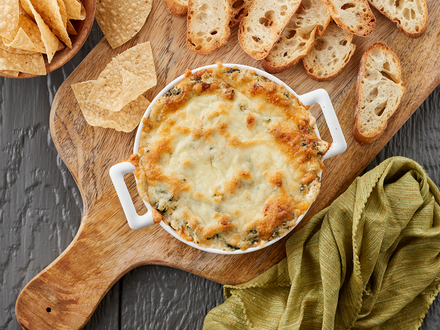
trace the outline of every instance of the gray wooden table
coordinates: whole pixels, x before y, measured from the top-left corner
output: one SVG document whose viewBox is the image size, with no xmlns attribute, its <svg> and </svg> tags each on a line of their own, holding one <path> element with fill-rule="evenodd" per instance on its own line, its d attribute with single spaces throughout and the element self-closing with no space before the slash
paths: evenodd
<svg viewBox="0 0 440 330">
<path fill-rule="evenodd" d="M 53 97 L 61 84 L 103 36 L 96 24 L 84 47 L 73 59 L 62 68 L 44 77 L 22 80 L 0 78 L 0 280 L 0 329 L 15 330 L 20 328 L 15 318 L 15 302 L 22 288 L 61 253 L 73 239 L 80 225 L 82 206 L 81 196 L 72 177 L 60 158 L 52 142 L 49 127 L 49 114 Z M 142 266 L 128 273 L 109 291 L 84 329 L 98 330 L 141 329 L 202 329 L 204 318 L 208 311 L 224 301 L 222 286 L 218 284 L 180 270 L 159 266 Z M 422 165 L 436 184 L 440 186 L 440 85 L 378 155 L 368 168 L 372 167 L 388 157 L 399 155 L 414 159 Z M 425 330 L 440 329 L 440 300 L 438 296 L 430 309 L 421 328 Z"/>
</svg>

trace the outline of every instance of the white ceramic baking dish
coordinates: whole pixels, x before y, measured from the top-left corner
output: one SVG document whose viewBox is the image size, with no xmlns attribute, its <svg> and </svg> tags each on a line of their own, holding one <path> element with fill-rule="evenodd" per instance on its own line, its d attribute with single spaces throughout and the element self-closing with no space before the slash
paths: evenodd
<svg viewBox="0 0 440 330">
<path fill-rule="evenodd" d="M 293 91 L 290 87 L 274 76 L 259 69 L 243 65 L 235 64 L 223 64 L 224 67 L 236 67 L 239 69 L 248 69 L 253 70 L 259 75 L 266 77 L 274 82 L 278 84 L 282 84 L 287 90 L 291 92 L 305 105 L 319 104 L 321 108 L 328 127 L 333 140 L 331 146 L 323 158 L 324 160 L 346 151 L 347 145 L 338 120 L 334 109 L 328 94 L 324 89 L 319 89 L 303 95 L 299 95 Z M 153 224 L 152 213 L 152 206 L 144 200 L 144 203 L 149 211 L 145 215 L 139 215 L 136 211 L 123 177 L 126 173 L 134 173 L 135 167 L 131 162 L 121 162 L 111 167 L 110 171 L 110 175 L 130 227 L 135 230 L 149 226 Z M 282 236 L 272 240 L 263 246 L 250 248 L 246 250 L 223 251 L 218 249 L 201 247 L 194 243 L 187 241 L 178 235 L 172 227 L 161 221 L 159 225 L 175 238 L 192 247 L 208 252 L 219 254 L 233 255 L 253 252 L 274 244 L 288 234 L 288 232 Z M 145 112 L 144 117 L 148 117 L 153 104 L 161 97 L 184 78 L 184 74 L 166 86 L 154 99 Z M 138 128 L 135 140 L 133 153 L 137 153 L 139 148 L 140 136 L 143 126 L 142 121 Z M 195 69 L 191 72 L 209 68 L 216 68 L 218 65 L 210 65 Z M 296 226 L 304 217 L 307 211 L 298 218 Z M 319 136 L 317 128 L 315 133 Z M 292 227 L 289 232 L 295 228 Z"/>
</svg>

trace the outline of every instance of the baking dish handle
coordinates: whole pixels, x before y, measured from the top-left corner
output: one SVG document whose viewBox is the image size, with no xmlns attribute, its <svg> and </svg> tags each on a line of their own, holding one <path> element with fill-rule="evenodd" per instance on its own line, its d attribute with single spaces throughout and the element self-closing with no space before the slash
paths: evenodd
<svg viewBox="0 0 440 330">
<path fill-rule="evenodd" d="M 320 105 L 322 111 L 331 135 L 333 140 L 332 144 L 327 153 L 323 156 L 322 160 L 335 156 L 343 152 L 347 149 L 347 144 L 340 125 L 334 109 L 329 96 L 326 90 L 322 89 L 318 89 L 309 93 L 299 96 L 300 101 L 307 106 L 317 103 Z"/>
<path fill-rule="evenodd" d="M 124 175 L 130 173 L 134 173 L 135 167 L 132 163 L 128 162 L 121 162 L 111 167 L 109 173 L 119 199 L 126 217 L 129 225 L 131 229 L 137 230 L 153 224 L 152 212 L 152 208 L 150 204 L 144 203 L 148 209 L 147 213 L 143 215 L 139 215 L 136 210 L 131 197 L 129 193 L 128 189 L 124 180 Z"/>
</svg>

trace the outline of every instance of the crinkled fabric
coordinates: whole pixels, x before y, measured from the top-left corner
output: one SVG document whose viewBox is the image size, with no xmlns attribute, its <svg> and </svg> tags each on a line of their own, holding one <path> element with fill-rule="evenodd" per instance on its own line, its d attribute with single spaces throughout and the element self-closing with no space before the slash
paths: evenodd
<svg viewBox="0 0 440 330">
<path fill-rule="evenodd" d="M 327 208 L 317 214 L 300 230 L 292 235 L 286 245 L 287 258 L 250 282 L 236 286 L 224 286 L 226 301 L 221 305 L 211 310 L 205 319 L 204 329 L 339 329 L 417 329 L 440 288 L 440 233 L 439 190 L 418 163 L 406 158 L 396 157 L 387 160 L 352 183 L 350 187 Z"/>
</svg>

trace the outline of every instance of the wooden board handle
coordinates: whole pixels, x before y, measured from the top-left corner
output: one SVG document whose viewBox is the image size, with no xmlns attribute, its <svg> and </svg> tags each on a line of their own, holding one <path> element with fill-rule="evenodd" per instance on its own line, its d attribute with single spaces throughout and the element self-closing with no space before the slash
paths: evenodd
<svg viewBox="0 0 440 330">
<path fill-rule="evenodd" d="M 104 198 L 102 202 L 86 212 L 83 218 L 78 232 L 75 238 L 66 250 L 51 264 L 31 281 L 26 286 L 20 294 L 16 303 L 16 315 L 19 325 L 24 329 L 79 329 L 85 325 L 104 296 L 117 280 L 136 265 L 135 255 L 130 255 L 129 250 L 123 249 L 114 241 L 127 230 L 126 220 L 118 209 L 108 205 L 109 199 Z"/>
<path fill-rule="evenodd" d="M 115 191 L 111 189 L 103 193 L 102 198 L 89 208 L 87 206 L 77 234 L 72 242 L 62 254 L 51 264 L 27 284 L 18 297 L 16 304 L 16 317 L 19 324 L 24 330 L 55 329 L 79 329 L 85 325 L 109 289 L 127 272 L 141 265 L 152 264 L 169 266 L 185 270 L 197 275 L 222 283 L 238 284 L 249 281 L 285 257 L 285 253 L 280 253 L 279 243 L 283 248 L 285 240 L 259 251 L 250 254 L 229 256 L 210 254 L 191 247 L 174 238 L 160 226 L 156 224 L 137 230 L 132 230 L 129 226 Z M 231 267 L 219 267 L 219 265 L 237 264 L 235 272 L 231 272 Z M 127 185 L 134 190 L 134 179 L 130 178 Z M 135 204 L 137 208 L 142 205 L 142 201 L 137 197 Z"/>
</svg>

